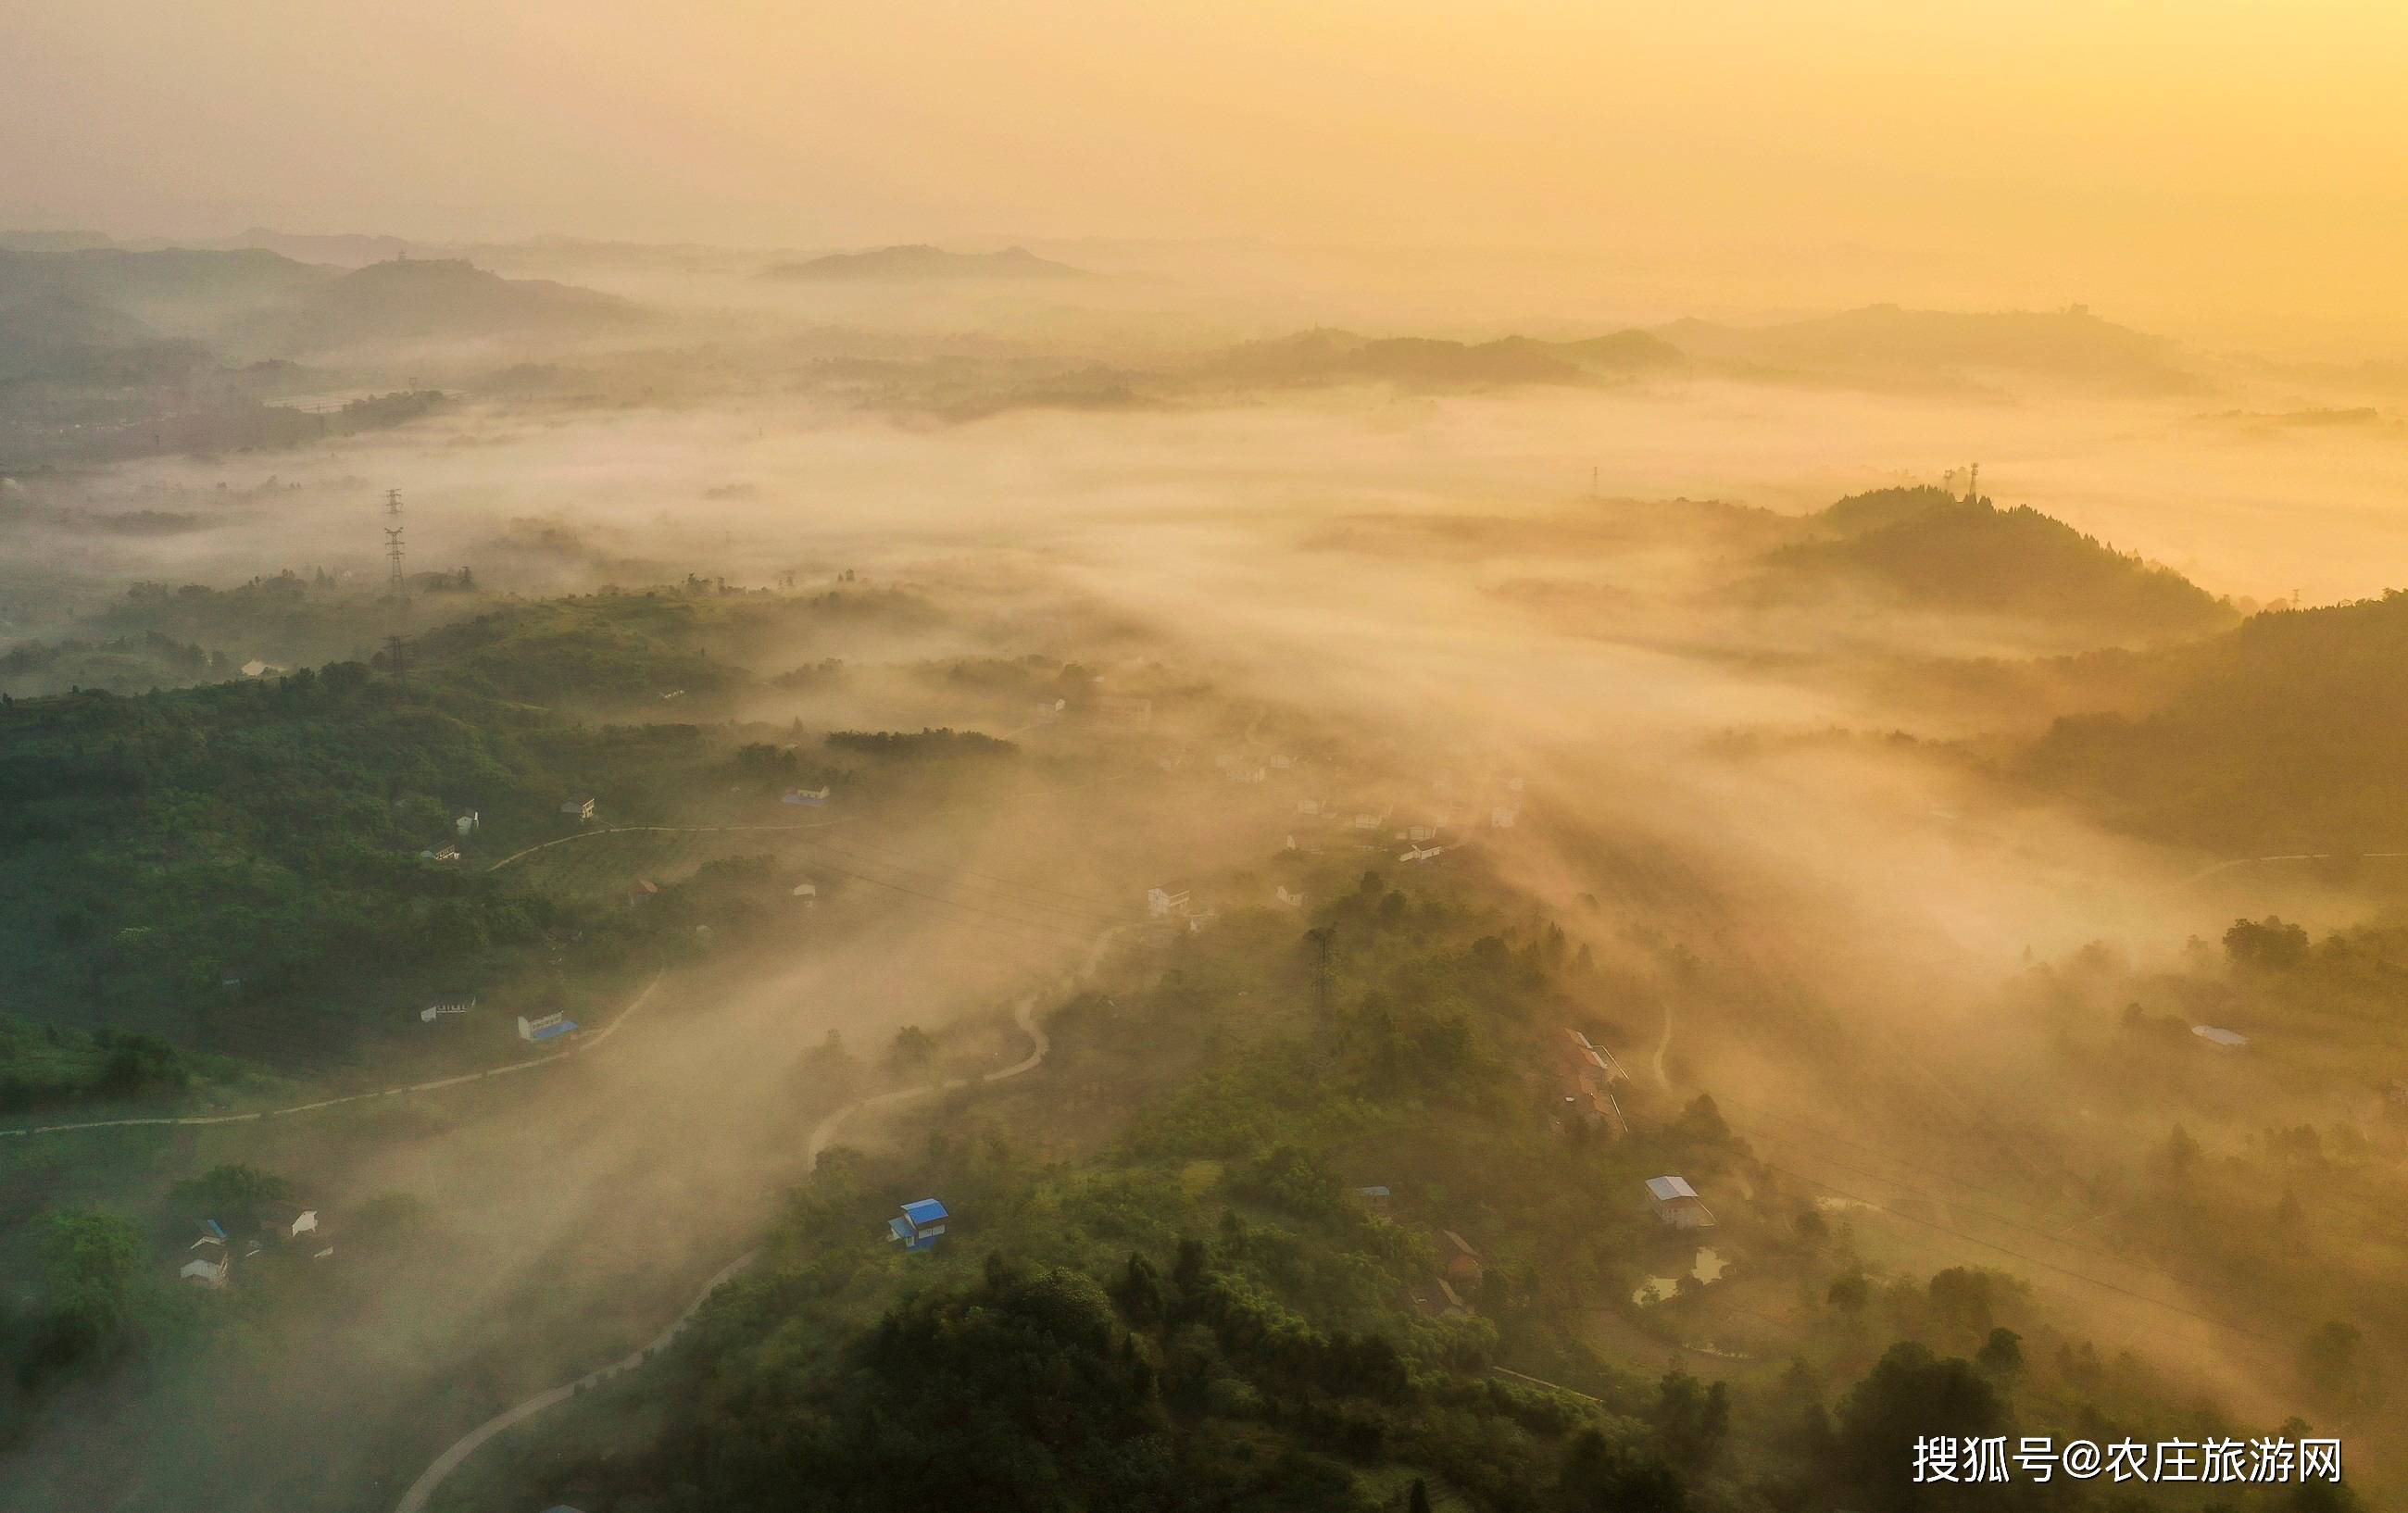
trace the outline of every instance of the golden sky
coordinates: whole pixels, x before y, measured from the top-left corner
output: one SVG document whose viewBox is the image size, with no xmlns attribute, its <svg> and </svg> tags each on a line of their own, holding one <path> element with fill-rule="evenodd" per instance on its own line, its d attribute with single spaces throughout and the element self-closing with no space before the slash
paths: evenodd
<svg viewBox="0 0 2408 1513">
<path fill-rule="evenodd" d="M 985 236 L 1255 236 L 1297 243 L 1575 249 L 1790 277 L 1805 266 L 1842 273 L 1852 256 L 1935 291 L 2143 299 L 2324 318 L 2408 315 L 2391 274 L 2408 221 L 2408 7 L 2319 0 L 2146 4 L 1898 0 L 415 0 L 396 6 L 311 0 L 7 0 L 0 7 L 0 218 L 194 234 L 249 224 L 490 237 L 538 233 L 812 244 Z"/>
</svg>

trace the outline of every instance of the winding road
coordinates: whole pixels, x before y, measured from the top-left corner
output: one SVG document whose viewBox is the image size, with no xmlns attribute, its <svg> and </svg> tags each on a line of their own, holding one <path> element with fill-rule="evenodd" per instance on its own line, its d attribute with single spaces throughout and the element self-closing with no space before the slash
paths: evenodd
<svg viewBox="0 0 2408 1513">
<path fill-rule="evenodd" d="M 2239 867 L 2277 863 L 2388 860 L 2408 858 L 2408 852 L 2384 851 L 2361 853 L 2293 853 L 2233 859 L 2213 864 L 2159 890 L 2153 896 L 2162 896 L 2181 890 L 2213 876 Z"/>
<path fill-rule="evenodd" d="M 508 1408 L 468 1432 L 437 1457 L 396 1504 L 395 1513 L 421 1513 L 437 1489 L 487 1441 L 588 1389 L 641 1365 L 653 1352 L 672 1343 L 717 1291 L 750 1267 L 761 1253 L 757 1247 L 737 1257 L 712 1277 L 681 1313 L 652 1342 L 604 1366 Z M 979 1077 L 889 1091 L 846 1104 L 825 1116 L 810 1134 L 803 1152 L 806 1164 L 815 1163 L 846 1122 L 861 1112 L 957 1090 L 997 1083 L 1036 1070 L 1050 1054 L 1050 1038 L 1035 1018 L 1036 992 L 1022 997 L 1014 1006 L 1014 1022 L 1030 1039 L 1032 1049 L 1021 1062 Z M 1072 987 L 1094 973 L 1118 926 L 1101 932 L 1079 970 L 1068 978 Z"/>
</svg>

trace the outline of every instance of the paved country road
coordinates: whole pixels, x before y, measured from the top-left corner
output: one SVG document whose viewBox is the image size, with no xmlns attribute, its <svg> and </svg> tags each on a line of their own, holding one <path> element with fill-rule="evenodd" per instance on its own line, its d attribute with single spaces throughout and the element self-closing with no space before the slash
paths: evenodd
<svg viewBox="0 0 2408 1513">
<path fill-rule="evenodd" d="M 662 978 L 657 971 L 636 996 L 606 1027 L 575 1036 L 566 1049 L 551 1054 L 508 1063 L 480 1071 L 322 1099 L 280 1108 L 215 1115 L 133 1118 L 61 1123 L 0 1130 L 0 1137 L 18 1137 L 124 1127 L 219 1125 L 277 1119 L 365 1101 L 435 1091 L 557 1064 L 592 1050 L 607 1040 L 646 1005 Z"/>
<path fill-rule="evenodd" d="M 712 1277 L 682 1312 L 648 1345 L 582 1377 L 515 1405 L 477 1426 L 442 1452 L 409 1488 L 396 1506 L 395 1513 L 421 1513 L 437 1488 L 478 1449 L 494 1437 L 590 1388 L 641 1365 L 653 1352 L 670 1344 L 720 1288 L 750 1267 L 761 1253 L 758 1247 L 736 1258 Z M 1049 1037 L 1034 1017 L 1038 994 L 1031 992 L 1015 1004 L 1014 1021 L 1031 1041 L 1030 1054 L 1012 1065 L 972 1078 L 891 1091 L 852 1102 L 829 1113 L 813 1130 L 805 1147 L 804 1162 L 811 1164 L 833 1142 L 839 1129 L 858 1113 L 952 1091 L 1000 1082 L 1034 1070 L 1045 1061 L 1051 1049 Z M 1093 974 L 1118 926 L 1100 933 L 1071 984 Z"/>
<path fill-rule="evenodd" d="M 638 833 L 681 834 L 709 834 L 805 831 L 829 828 L 848 822 L 849 817 L 802 823 L 699 826 L 641 825 L 601 826 L 586 829 L 527 848 L 498 860 L 484 869 L 488 872 L 496 872 L 526 857 L 565 844 L 608 835 Z"/>
</svg>

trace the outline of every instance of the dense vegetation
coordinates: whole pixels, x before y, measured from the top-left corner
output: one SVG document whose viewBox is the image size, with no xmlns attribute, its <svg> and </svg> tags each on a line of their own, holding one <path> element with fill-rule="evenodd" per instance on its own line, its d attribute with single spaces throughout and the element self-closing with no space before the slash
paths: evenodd
<svg viewBox="0 0 2408 1513">
<path fill-rule="evenodd" d="M 491 860 L 576 828 L 558 810 L 570 795 L 599 795 L 611 823 L 666 814 L 706 771 L 824 784 L 829 768 L 771 747 L 768 764 L 733 755 L 694 725 L 592 726 L 514 695 L 600 705 L 677 677 L 703 684 L 723 666 L 696 643 L 695 609 L 673 595 L 619 595 L 606 601 L 511 607 L 426 636 L 402 664 L 350 663 L 126 698 L 92 691 L 0 706 L 0 940 L 20 1011 L 54 1021 L 115 1024 L 205 1040 L 269 1001 L 347 1001 L 365 978 L 408 992 L 462 986 L 492 952 L 528 949 L 587 923 L 561 898 L 485 872 Z M 323 611 L 310 584 L 287 575 L 232 592 L 242 607 L 313 618 Z M 211 619 L 232 610 L 204 590 L 157 597 Z M 25 1085 L 48 1098 L 70 1081 L 28 1071 Z"/>
<path fill-rule="evenodd" d="M 459 864 L 428 863 L 420 853 L 456 842 L 455 814 L 483 810 L 502 830 L 549 828 L 561 794 L 606 768 L 601 744 L 566 726 L 423 682 L 410 687 L 356 663 L 131 699 L 92 693 L 18 703 L 0 713 L 0 931 L 22 1003 L 50 1014 L 159 1023 L 162 1011 L 196 1010 L 229 997 L 326 987 L 351 974 L 457 962 L 489 943 L 524 941 L 552 921 L 547 905 Z M 671 752 L 694 735 L 670 731 L 628 739 L 608 755 L 609 764 Z"/>
<path fill-rule="evenodd" d="M 239 668 L 226 654 L 152 631 L 99 642 L 72 638 L 56 642 L 25 642 L 0 654 L 0 689 L 14 698 L 92 687 L 122 692 L 176 686 L 236 677 Z"/>
<path fill-rule="evenodd" d="M 1655 1107 L 1626 1083 L 1634 1127 L 1625 1139 L 1550 1117 L 1549 1040 L 1566 1020 L 1601 1025 L 1584 1006 L 1606 983 L 1552 926 L 1502 918 L 1457 884 L 1426 880 L 1410 893 L 1367 875 L 1298 935 L 1292 917 L 1245 912 L 1134 966 L 1146 984 L 1079 995 L 1054 1016 L 1055 1060 L 1025 1099 L 952 1106 L 919 1150 L 880 1158 L 838 1148 L 789 1200 L 762 1265 L 719 1296 L 660 1369 L 594 1397 L 503 1477 L 516 1502 L 565 1499 L 594 1513 L 899 1508 L 964 1496 L 996 1508 L 1550 1510 L 2071 1508 L 2119 1506 L 2085 1488 L 1914 1488 L 1908 1474 L 1917 1435 L 2138 1432 L 2172 1423 L 2146 1377 L 2036 1322 L 2023 1289 L 2004 1275 L 1954 1268 L 1923 1281 L 1870 1277 L 1812 1210 L 1724 1195 L 1778 1181 L 1727 1134 L 1710 1103 Z M 1738 1388 L 1685 1369 L 1637 1374 L 1597 1349 L 1592 1321 L 1622 1302 L 1669 1243 L 1638 1197 L 1642 1177 L 1684 1170 L 1726 1206 L 1719 1244 L 1813 1277 L 1818 1306 L 1797 1363 Z M 934 1192 L 954 1210 L 953 1231 L 932 1255 L 903 1256 L 882 1235 L 897 1202 Z M 1113 1111 L 1108 1125 L 1065 1149 L 1066 1103 Z M 2348 1506 L 2286 1488 L 2229 1504 L 2250 1508 Z M 1450 1270 L 1455 1234 L 1479 1249 L 1482 1265 Z M 1851 1363 L 1862 1379 L 1835 1392 L 1821 1369 Z"/>
<path fill-rule="evenodd" d="M 2397 849 L 2408 844 L 2408 801 L 2399 778 L 2408 765 L 2408 594 L 2398 593 L 2324 608 L 2262 612 L 2224 635 L 2165 659 L 2160 677 L 2172 687 L 2160 708 L 2141 718 L 2103 713 L 2061 719 L 2028 755 L 2024 775 L 2100 805 L 2128 827 L 2158 837 L 2230 849 L 2349 851 Z"/>
</svg>

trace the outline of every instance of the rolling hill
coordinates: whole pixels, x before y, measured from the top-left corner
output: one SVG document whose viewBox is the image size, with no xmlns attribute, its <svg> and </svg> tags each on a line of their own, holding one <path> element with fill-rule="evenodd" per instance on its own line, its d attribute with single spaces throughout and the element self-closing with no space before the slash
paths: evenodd
<svg viewBox="0 0 2408 1513">
<path fill-rule="evenodd" d="M 2408 848 L 2408 793 L 2399 776 L 2408 769 L 2408 593 L 2395 591 L 2382 597 L 2313 609 L 2268 610 L 2201 644 L 2162 654 L 2159 673 L 2171 690 L 2157 710 L 2138 717 L 2102 714 L 2061 718 L 2021 759 L 2020 772 L 2048 789 L 2083 799 L 2134 832 L 2243 854 L 2267 849 L 2347 852 Z"/>
<path fill-rule="evenodd" d="M 163 338 L 139 321 L 117 309 L 51 288 L 0 293 L 0 386 L 32 381 L 68 386 L 114 387 L 179 381 L 209 360 L 206 350 L 192 342 Z"/>
<path fill-rule="evenodd" d="M 605 334 L 633 327 L 642 320 L 637 307 L 614 296 L 548 280 L 505 278 L 457 259 L 394 259 L 332 278 L 275 308 L 235 325 L 229 338 L 245 349 L 280 356 L 368 343 L 426 339 L 463 340 L 501 336 L 558 338 Z"/>
<path fill-rule="evenodd" d="M 225 320 L 286 302 L 337 276 L 335 270 L 297 262 L 268 251 L 172 249 L 142 251 L 106 248 L 54 251 L 0 251 L 0 305 L 48 294 L 117 311 L 180 335 L 198 335 Z"/>
<path fill-rule="evenodd" d="M 2001 510 L 1986 499 L 1960 499 L 1928 488 L 1878 491 L 1843 499 L 1808 521 L 1808 537 L 1769 552 L 1749 592 L 1776 600 L 1856 595 L 1905 607 L 2027 620 L 2112 641 L 2145 641 L 2202 635 L 2230 625 L 2237 617 L 2231 607 L 2171 570 L 2120 551 L 2027 506 Z"/>
</svg>

